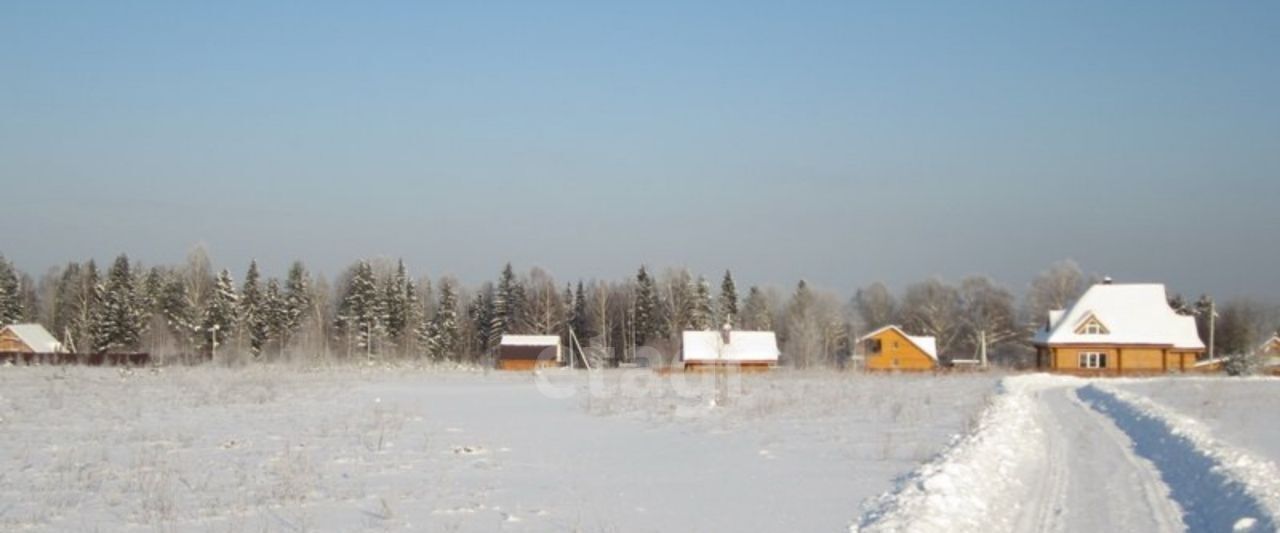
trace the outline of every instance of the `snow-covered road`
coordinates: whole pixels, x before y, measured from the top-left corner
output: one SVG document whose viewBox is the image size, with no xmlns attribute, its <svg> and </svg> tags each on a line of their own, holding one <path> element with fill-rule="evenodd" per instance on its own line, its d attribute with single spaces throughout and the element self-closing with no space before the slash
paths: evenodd
<svg viewBox="0 0 1280 533">
<path fill-rule="evenodd" d="M 1068 377 L 1037 375 L 1008 378 L 1003 384 L 1004 393 L 994 401 L 977 430 L 900 482 L 896 490 L 871 503 L 862 518 L 850 528 L 855 531 L 1040 532 L 1144 531 L 1275 531 L 1275 489 L 1267 479 L 1250 473 L 1274 471 L 1275 464 L 1263 457 L 1251 456 L 1203 435 L 1189 435 L 1171 411 L 1105 385 Z"/>
<path fill-rule="evenodd" d="M 1169 498 L 1169 491 L 1152 462 L 1135 455 L 1131 439 L 1108 418 L 1083 403 L 1077 396 L 1075 387 L 1065 386 L 1037 391 L 1034 395 L 1038 401 L 1038 424 L 1045 430 L 1039 444 L 1045 448 L 1044 460 L 1035 462 L 1026 474 L 1029 484 L 1022 500 L 1026 504 L 1018 517 L 1017 531 L 1071 532 L 1077 531 L 1179 531 L 1184 529 L 1181 509 Z"/>
</svg>

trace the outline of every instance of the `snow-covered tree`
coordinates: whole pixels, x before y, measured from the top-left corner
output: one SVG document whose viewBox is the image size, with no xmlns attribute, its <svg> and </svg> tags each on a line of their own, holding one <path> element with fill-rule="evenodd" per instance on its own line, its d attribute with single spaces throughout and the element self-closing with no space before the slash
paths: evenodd
<svg viewBox="0 0 1280 533">
<path fill-rule="evenodd" d="M 741 322 L 744 328 L 750 330 L 769 331 L 773 329 L 772 314 L 768 300 L 762 290 L 756 286 L 751 286 L 744 304 Z"/>
<path fill-rule="evenodd" d="M 265 328 L 266 338 L 278 350 L 286 329 L 288 320 L 288 309 L 285 297 L 278 279 L 272 277 L 266 284 L 263 296 L 260 316 Z M 264 342 L 264 346 L 268 343 Z"/>
<path fill-rule="evenodd" d="M 489 348 L 489 328 L 492 322 L 493 307 L 492 290 L 487 284 L 476 291 L 467 307 L 467 320 L 470 325 L 469 354 L 474 355 L 480 355 Z"/>
<path fill-rule="evenodd" d="M 21 300 L 19 281 L 19 277 L 13 265 L 0 254 L 0 326 L 21 322 L 24 316 Z"/>
<path fill-rule="evenodd" d="M 687 325 L 691 330 L 707 330 L 712 329 L 714 314 L 710 285 L 704 277 L 699 276 L 693 286 Z"/>
<path fill-rule="evenodd" d="M 385 328 L 388 340 L 397 346 L 402 346 L 410 327 L 409 318 L 409 305 L 406 285 L 410 283 L 403 260 L 399 260 L 394 274 L 388 279 L 383 288 L 383 306 L 385 317 Z"/>
<path fill-rule="evenodd" d="M 425 308 L 419 298 L 417 284 L 410 278 L 406 278 L 403 289 L 405 310 L 404 315 L 404 324 L 399 343 L 407 353 L 413 353 L 417 347 L 416 342 L 419 336 L 419 331 L 426 318 Z"/>
<path fill-rule="evenodd" d="M 726 270 L 721 285 L 718 305 L 717 326 L 728 324 L 735 327 L 740 320 L 739 313 L 739 303 L 735 280 L 732 275 L 730 270 Z"/>
<path fill-rule="evenodd" d="M 976 356 L 984 339 L 991 350 L 1022 337 L 1022 332 L 1017 321 L 1014 296 L 1010 291 L 986 277 L 972 276 L 961 281 L 958 293 L 963 332 L 959 347 Z"/>
<path fill-rule="evenodd" d="M 336 327 L 354 343 L 354 347 L 371 354 L 376 351 L 377 343 L 385 330 L 385 314 L 382 304 L 382 300 L 371 265 L 366 261 L 360 261 L 354 268 L 345 293 L 339 305 Z"/>
<path fill-rule="evenodd" d="M 290 341 L 297 333 L 301 327 L 305 317 L 309 314 L 312 304 L 310 275 L 301 261 L 294 261 L 289 269 L 285 283 L 283 296 L 284 310 L 284 319 L 280 336 L 280 343 L 282 351 L 288 346 Z"/>
<path fill-rule="evenodd" d="M 641 266 L 636 277 L 634 301 L 634 338 L 637 346 L 643 346 L 660 338 L 663 327 L 656 288 L 653 280 L 643 266 Z"/>
<path fill-rule="evenodd" d="M 504 334 L 518 332 L 522 313 L 522 308 L 524 301 L 524 291 L 514 274 L 511 264 L 507 263 L 500 275 L 498 283 L 494 290 L 493 303 L 493 309 L 488 330 L 488 346 L 496 346 Z"/>
<path fill-rule="evenodd" d="M 435 360 L 454 359 L 458 358 L 458 350 L 460 343 L 459 328 L 457 312 L 457 297 L 452 280 L 445 278 L 440 281 L 439 286 L 440 299 L 430 325 L 429 355 Z"/>
<path fill-rule="evenodd" d="M 580 342 L 585 346 L 590 344 L 590 340 L 598 334 L 591 326 L 591 318 L 583 282 L 580 280 L 577 285 L 573 297 L 573 301 L 570 324 Z"/>
<path fill-rule="evenodd" d="M 241 290 L 237 308 L 238 322 L 241 326 L 241 334 L 245 336 L 250 354 L 256 357 L 260 354 L 270 335 L 270 328 L 265 316 L 264 301 L 260 279 L 259 269 L 256 260 L 251 260 Z"/>
<path fill-rule="evenodd" d="M 236 321 L 238 298 L 232 276 L 228 270 L 224 269 L 216 277 L 211 291 L 206 300 L 206 306 L 203 312 L 201 331 L 202 344 L 213 355 L 219 347 L 227 344 L 227 339 L 232 339 L 237 329 Z"/>
<path fill-rule="evenodd" d="M 142 329 L 136 293 L 134 287 L 134 278 L 131 272 L 128 257 L 122 254 L 116 259 L 108 273 L 108 277 L 101 291 L 102 299 L 93 322 L 93 351 L 98 352 L 136 349 L 139 343 Z"/>
<path fill-rule="evenodd" d="M 171 335 L 184 347 L 189 347 L 198 332 L 198 322 L 195 310 L 190 307 L 190 301 L 186 293 L 187 285 L 183 280 L 175 276 L 170 279 L 166 280 L 157 301 L 157 312 L 163 319 Z"/>
<path fill-rule="evenodd" d="M 1049 269 L 1039 274 L 1032 282 L 1026 297 L 1029 316 L 1037 323 L 1045 318 L 1049 310 L 1065 309 L 1068 305 L 1079 298 L 1088 287 L 1090 282 L 1077 263 L 1069 259 L 1052 264 Z"/>
</svg>

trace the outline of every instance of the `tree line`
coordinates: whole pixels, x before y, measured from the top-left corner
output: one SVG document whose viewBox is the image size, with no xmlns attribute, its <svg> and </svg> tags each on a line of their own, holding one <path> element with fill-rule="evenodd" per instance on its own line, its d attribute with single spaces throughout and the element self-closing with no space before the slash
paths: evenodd
<svg viewBox="0 0 1280 533">
<path fill-rule="evenodd" d="M 623 280 L 582 280 L 561 284 L 539 267 L 520 274 L 508 263 L 493 281 L 467 288 L 451 277 L 413 278 L 402 260 L 357 260 L 331 282 L 310 272 L 302 261 L 293 262 L 283 279 L 263 279 L 256 262 L 250 262 L 239 282 L 228 268 L 215 272 L 206 250 L 197 246 L 183 264 L 145 267 L 122 254 L 102 273 L 93 260 L 53 267 L 36 280 L 0 256 L 0 323 L 40 322 L 75 352 L 146 351 L 159 360 L 202 360 L 212 356 L 261 360 L 324 358 L 424 359 L 478 364 L 489 359 L 503 334 L 560 334 L 571 348 L 583 347 L 592 357 L 615 363 L 635 360 L 641 346 L 668 362 L 678 355 L 681 331 L 718 329 L 726 324 L 738 329 L 777 331 L 786 363 L 798 367 L 843 365 L 856 352 L 857 337 L 888 324 L 900 325 L 911 334 L 936 336 L 940 355 L 948 359 L 974 358 L 984 340 L 992 361 L 1013 366 L 1030 364 L 1032 332 L 1043 324 L 1048 310 L 1065 307 L 1098 280 L 1070 261 L 1056 263 L 1035 277 L 1022 296 L 986 276 L 969 276 L 953 284 L 936 277 L 908 285 L 898 294 L 879 281 L 862 287 L 848 300 L 800 281 L 790 289 L 750 286 L 741 295 L 731 270 L 724 271 L 716 288 L 707 277 L 671 267 L 658 274 L 641 265 L 634 276 Z M 1220 307 L 1214 328 L 1220 354 L 1246 353 L 1277 329 L 1276 309 L 1250 300 L 1233 300 Z M 1169 301 L 1178 312 L 1196 316 L 1203 338 L 1208 338 L 1210 300 L 1206 295 L 1189 304 L 1177 293 Z"/>
</svg>

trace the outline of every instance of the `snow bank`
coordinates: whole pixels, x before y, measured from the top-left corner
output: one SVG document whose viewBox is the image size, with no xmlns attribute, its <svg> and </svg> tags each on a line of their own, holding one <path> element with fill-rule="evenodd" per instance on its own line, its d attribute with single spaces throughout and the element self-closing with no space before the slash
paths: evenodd
<svg viewBox="0 0 1280 533">
<path fill-rule="evenodd" d="M 931 532 L 1006 531 L 1015 530 L 1016 513 L 1005 512 L 1012 507 L 1016 508 L 1027 477 L 1024 472 L 1045 460 L 1046 450 L 1042 443 L 1045 433 L 1037 415 L 1040 409 L 1036 395 L 1041 390 L 1081 383 L 1077 378 L 1039 374 L 1005 378 L 1000 385 L 1000 393 L 980 417 L 974 430 L 957 440 L 936 458 L 899 481 L 897 488 L 869 503 L 863 515 L 849 530 L 856 532 L 888 532 L 892 531 Z"/>
<path fill-rule="evenodd" d="M 1080 390 L 1080 397 L 1108 415 L 1134 440 L 1135 450 L 1154 462 L 1172 491 L 1172 495 L 1187 511 L 1186 521 L 1194 530 L 1197 523 L 1207 530 L 1270 531 L 1280 522 L 1280 468 L 1272 461 L 1218 440 L 1204 423 L 1142 396 L 1101 384 L 1093 384 Z M 1207 485 L 1214 490 L 1203 490 Z"/>
</svg>

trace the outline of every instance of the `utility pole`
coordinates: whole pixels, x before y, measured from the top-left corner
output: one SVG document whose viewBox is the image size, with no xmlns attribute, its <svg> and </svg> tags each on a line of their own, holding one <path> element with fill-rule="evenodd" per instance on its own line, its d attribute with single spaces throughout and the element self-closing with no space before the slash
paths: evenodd
<svg viewBox="0 0 1280 533">
<path fill-rule="evenodd" d="M 981 367 L 985 369 L 988 367 L 988 354 L 987 339 L 985 330 L 981 330 L 979 333 L 980 353 L 980 357 Z"/>
<path fill-rule="evenodd" d="M 1209 360 L 1213 360 L 1216 356 L 1215 345 L 1215 341 L 1216 319 L 1217 315 L 1216 310 L 1216 302 L 1210 300 L 1209 319 Z"/>
</svg>

